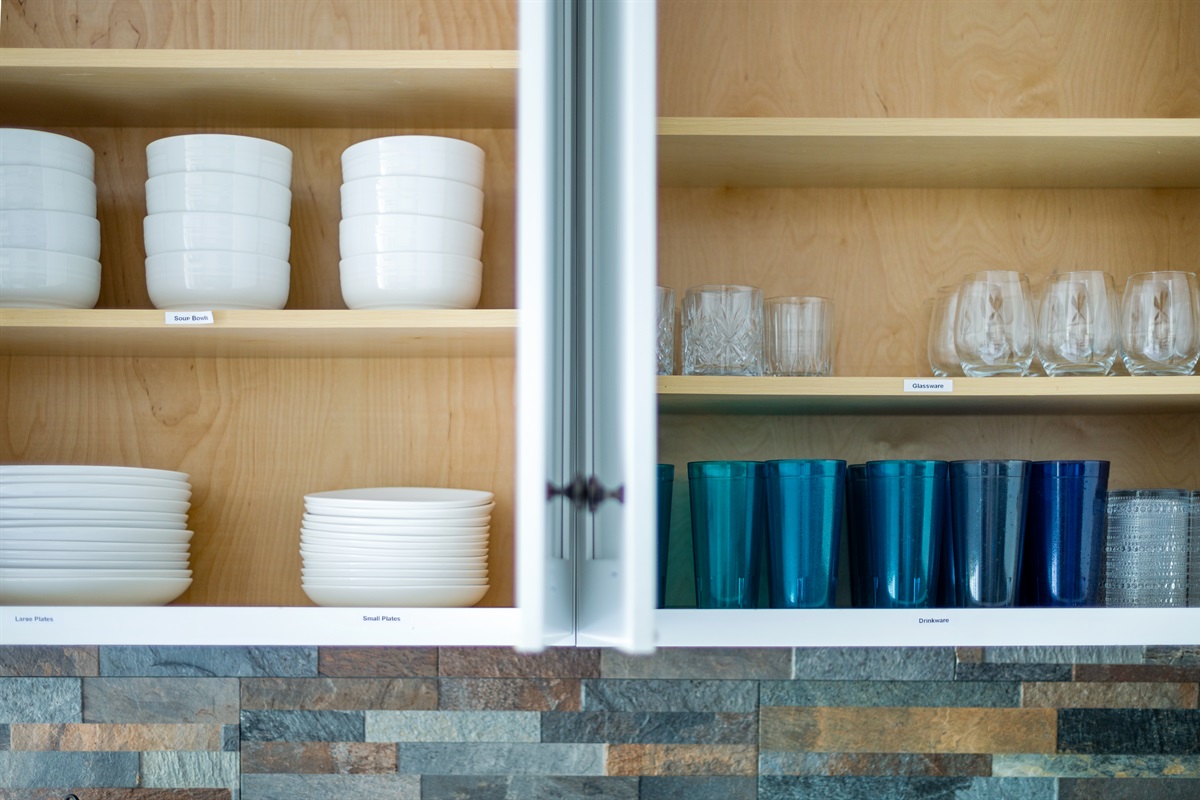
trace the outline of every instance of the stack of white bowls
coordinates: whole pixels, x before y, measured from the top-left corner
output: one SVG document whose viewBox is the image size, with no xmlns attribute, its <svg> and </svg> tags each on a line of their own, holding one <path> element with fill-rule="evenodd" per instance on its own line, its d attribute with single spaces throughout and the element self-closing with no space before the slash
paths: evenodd
<svg viewBox="0 0 1200 800">
<path fill-rule="evenodd" d="M 100 289 L 100 228 L 96 213 L 96 186 L 94 180 L 94 153 L 88 145 L 65 136 L 41 131 L 9 128 L 0 130 L 0 307 L 92 308 L 97 301 Z"/>
<path fill-rule="evenodd" d="M 144 223 L 147 287 L 152 304 L 161 309 L 281 309 L 286 304 L 290 287 L 290 229 L 292 152 L 281 144 L 253 137 L 218 134 L 192 134 L 161 139 L 148 144 L 147 216 Z"/>
<path fill-rule="evenodd" d="M 187 473 L 131 467 L 60 465 L 0 465 L 0 605 L 163 605 L 175 599 L 191 585 L 188 547 L 193 533 L 186 528 L 191 489 Z"/>
<path fill-rule="evenodd" d="M 406 135 L 367 140 L 351 146 L 342 153 L 343 184 L 341 188 L 342 219 L 340 225 L 340 276 L 343 299 L 350 309 L 439 309 L 474 308 L 479 302 L 482 279 L 482 232 L 484 151 L 474 144 L 449 137 Z"/>
<path fill-rule="evenodd" d="M 306 495 L 301 540 L 303 591 L 319 606 L 465 607 L 476 604 L 488 591 L 487 553 L 491 511 L 495 504 L 492 492 L 447 488 L 389 487 L 324 492 Z"/>
</svg>

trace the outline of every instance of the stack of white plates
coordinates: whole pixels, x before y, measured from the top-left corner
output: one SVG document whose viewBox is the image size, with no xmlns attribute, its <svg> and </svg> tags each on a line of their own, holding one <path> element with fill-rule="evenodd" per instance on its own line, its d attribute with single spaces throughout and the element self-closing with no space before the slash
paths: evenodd
<svg viewBox="0 0 1200 800">
<path fill-rule="evenodd" d="M 389 487 L 324 492 L 306 495 L 301 540 L 303 591 L 319 606 L 461 607 L 475 605 L 488 591 L 487 557 L 490 515 L 495 504 L 492 492 L 445 488 Z"/>
<path fill-rule="evenodd" d="M 100 226 L 97 217 L 97 193 L 94 178 L 94 153 L 88 145 L 59 134 L 23 129 L 0 129 L 0 307 L 92 308 L 97 301 L 100 289 Z"/>
<path fill-rule="evenodd" d="M 175 599 L 191 585 L 188 548 L 192 532 L 186 528 L 191 489 L 187 473 L 130 467 L 54 465 L 1 465 L 0 470 L 0 604 L 97 605 L 163 605 Z"/>
<path fill-rule="evenodd" d="M 473 309 L 480 299 L 482 272 L 484 150 L 472 143 L 448 137 L 408 135 L 378 138 L 353 144 L 341 155 L 344 182 L 341 188 L 340 274 L 343 299 L 350 309 Z"/>
</svg>

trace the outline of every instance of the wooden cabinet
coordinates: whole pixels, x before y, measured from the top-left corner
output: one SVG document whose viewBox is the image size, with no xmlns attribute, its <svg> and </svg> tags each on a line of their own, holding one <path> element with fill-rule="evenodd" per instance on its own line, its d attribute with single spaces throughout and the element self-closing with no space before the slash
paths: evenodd
<svg viewBox="0 0 1200 800">
<path fill-rule="evenodd" d="M 819 379 L 660 377 L 658 459 L 678 466 L 701 459 L 842 458 L 852 463 L 881 458 L 1092 458 L 1112 461 L 1111 487 L 1200 487 L 1200 378 L 955 379 L 952 396 L 905 394 L 901 378 L 929 374 L 923 366 L 922 302 L 939 287 L 979 269 L 1019 269 L 1036 283 L 1055 270 L 1103 269 L 1121 286 L 1132 273 L 1158 269 L 1200 271 L 1200 7 L 1177 0 L 1050 4 L 921 0 L 830 2 L 659 0 L 659 282 L 677 290 L 701 283 L 747 283 L 772 295 L 809 294 L 832 297 L 836 315 L 835 378 Z M 1200 610 L 1154 627 L 1146 614 L 1071 618 L 1021 610 L 1020 615 L 973 617 L 959 638 L 927 639 L 906 619 L 840 613 L 688 621 L 685 611 L 659 612 L 659 641 L 672 643 L 821 644 L 1020 642 L 1060 641 L 1075 624 L 1116 638 L 1186 622 L 1174 636 L 1196 640 Z M 687 553 L 677 553 L 671 588 L 677 600 L 688 598 Z M 686 515 L 686 493 L 674 510 Z"/>
</svg>

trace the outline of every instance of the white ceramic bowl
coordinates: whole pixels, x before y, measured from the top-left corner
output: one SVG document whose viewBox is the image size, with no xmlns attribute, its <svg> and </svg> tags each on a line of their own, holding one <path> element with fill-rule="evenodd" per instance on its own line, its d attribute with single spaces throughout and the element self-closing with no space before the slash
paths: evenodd
<svg viewBox="0 0 1200 800">
<path fill-rule="evenodd" d="M 388 175 L 362 178 L 343 183 L 340 190 L 342 218 L 349 218 L 362 215 L 400 213 L 450 218 L 475 226 L 481 226 L 485 194 L 477 186 L 450 179 L 410 175 Z"/>
<path fill-rule="evenodd" d="M 397 587 L 317 586 L 301 585 L 305 593 L 316 605 L 334 607 L 383 606 L 388 607 L 467 607 L 475 605 L 486 595 L 489 586 L 451 587 L 419 587 L 413 588 Z"/>
<path fill-rule="evenodd" d="M 75 172 L 67 170 L 25 165 L 0 165 L 0 209 L 30 209 L 63 211 L 96 217 L 96 187 L 93 181 Z"/>
<path fill-rule="evenodd" d="M 377 176 L 407 175 L 445 178 L 462 182 L 483 189 L 485 152 L 474 144 L 455 138 L 417 135 L 403 135 L 372 139 L 354 144 L 344 151 L 341 158 L 344 182 Z"/>
<path fill-rule="evenodd" d="M 0 466 L 0 478 L 20 477 L 24 476 L 45 479 L 56 479 L 60 476 L 83 476 L 99 480 L 108 477 L 133 478 L 149 478 L 163 480 L 190 481 L 190 475 L 185 472 L 139 467 L 105 465 L 9 464 Z"/>
<path fill-rule="evenodd" d="M 340 264 L 340 285 L 344 302 L 350 309 L 471 309 L 478 305 L 482 290 L 482 263 L 475 259 L 438 253 L 393 252 L 363 255 L 342 260 Z"/>
<path fill-rule="evenodd" d="M 0 210 L 0 248 L 35 249 L 74 254 L 89 259 L 98 260 L 100 252 L 100 226 L 97 217 L 63 211 L 35 210 Z"/>
<path fill-rule="evenodd" d="M 482 253 L 483 231 L 477 226 L 451 219 L 410 214 L 369 214 L 341 220 L 339 227 L 340 254 L 343 259 L 371 253 L 406 251 L 448 253 L 478 260 Z"/>
<path fill-rule="evenodd" d="M 144 220 L 145 253 L 149 256 L 170 252 L 193 250 L 214 250 L 252 253 L 286 261 L 290 255 L 291 233 L 289 225 L 272 220 L 241 214 L 218 212 L 185 211 L 150 214 Z"/>
<path fill-rule="evenodd" d="M 272 141 L 252 137 L 223 134 L 189 134 L 156 140 L 147 146 L 148 175 L 152 177 L 177 172 L 213 171 L 230 172 L 264 178 L 290 188 L 292 169 L 292 152 L 287 147 Z"/>
<path fill-rule="evenodd" d="M 290 267 L 289 262 L 253 254 L 228 251 L 182 251 L 146 257 L 147 289 L 152 302 L 158 309 L 281 309 L 286 305 L 290 290 Z"/>
<path fill-rule="evenodd" d="M 10 579 L 0 583 L 0 604 L 21 605 L 164 605 L 179 597 L 191 584 L 192 578 L 153 578 L 141 576 L 118 578 L 77 576 L 64 579 L 32 578 Z"/>
<path fill-rule="evenodd" d="M 94 307 L 99 297 L 101 280 L 101 263 L 96 260 L 72 254 L 33 249 L 0 248 L 0 307 L 69 308 L 81 309 Z"/>
<path fill-rule="evenodd" d="M 309 493 L 305 495 L 306 505 L 369 510 L 376 508 L 399 510 L 404 508 L 419 509 L 469 509 L 494 503 L 494 493 L 483 490 L 462 489 L 435 487 L 370 487 Z"/>
<path fill-rule="evenodd" d="M 225 212 L 260 217 L 287 225 L 290 220 L 292 194 L 288 187 L 263 178 L 230 172 L 197 171 L 168 173 L 149 178 L 145 184 L 147 208 L 150 215 L 172 212 Z"/>
<path fill-rule="evenodd" d="M 94 182 L 94 152 L 88 145 L 69 137 L 42 131 L 14 128 L 0 128 L 0 164 L 11 165 L 45 167 L 70 171 Z"/>
</svg>

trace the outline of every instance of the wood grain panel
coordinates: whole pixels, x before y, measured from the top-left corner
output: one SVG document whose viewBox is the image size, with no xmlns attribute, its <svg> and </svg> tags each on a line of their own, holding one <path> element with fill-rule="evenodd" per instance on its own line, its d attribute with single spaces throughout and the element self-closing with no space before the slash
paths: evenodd
<svg viewBox="0 0 1200 800">
<path fill-rule="evenodd" d="M 489 489 L 498 495 L 492 518 L 490 568 L 492 590 L 480 605 L 505 606 L 513 602 L 512 536 L 514 463 L 513 418 L 513 360 L 505 359 L 230 359 L 13 357 L 0 361 L 0 462 L 123 464 L 182 470 L 190 473 L 194 491 L 190 516 L 195 582 L 181 603 L 220 605 L 308 605 L 300 587 L 299 530 L 305 493 L 330 489 L 390 485 L 430 485 Z"/>
<path fill-rule="evenodd" d="M 831 297 L 835 308 L 835 375 L 912 375 L 924 350 L 917 342 L 923 303 L 937 288 L 981 269 L 1020 269 L 1036 283 L 1052 272 L 1073 269 L 1102 269 L 1113 273 L 1120 287 L 1131 273 L 1154 269 L 1196 270 L 1195 254 L 1200 248 L 1200 189 L 1165 190 L 697 189 L 661 189 L 659 195 L 659 283 L 674 287 L 680 301 L 687 286 L 708 283 L 742 283 L 762 287 L 765 296 L 804 294 Z"/>
<path fill-rule="evenodd" d="M 338 271 L 339 253 L 338 227 L 340 220 L 341 152 L 353 143 L 367 139 L 411 132 L 450 136 L 473 142 L 486 151 L 483 264 L 483 288 L 478 308 L 513 308 L 515 304 L 515 131 L 486 129 L 458 130 L 297 129 L 157 128 L 69 128 L 54 130 L 83 141 L 96 151 L 96 177 L 101 235 L 102 284 L 97 308 L 152 308 L 145 284 L 143 221 L 145 217 L 146 145 L 160 137 L 199 132 L 232 132 L 269 139 L 288 146 L 293 151 L 291 289 L 287 307 L 297 309 L 344 309 Z"/>
<path fill-rule="evenodd" d="M 516 48 L 516 0 L 82 0 L 11 0 L 3 4 L 3 23 L 0 27 L 0 47 L 68 47 L 220 49 L 510 49 Z"/>
<path fill-rule="evenodd" d="M 970 117 L 1180 117 L 1200 115 L 1200 5 L 1190 0 L 1104 0 L 1100 2 L 1007 2 L 991 0 L 659 0 L 659 112 L 665 116 Z"/>
</svg>

